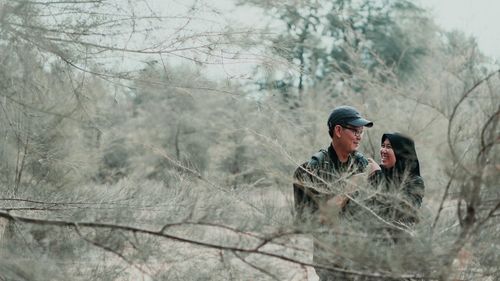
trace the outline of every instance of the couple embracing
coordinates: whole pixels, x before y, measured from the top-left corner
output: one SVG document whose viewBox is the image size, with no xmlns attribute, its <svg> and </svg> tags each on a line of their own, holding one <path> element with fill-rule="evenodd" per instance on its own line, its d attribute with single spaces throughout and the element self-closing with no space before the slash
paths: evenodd
<svg viewBox="0 0 500 281">
<path fill-rule="evenodd" d="M 419 165 L 414 142 L 410 137 L 400 133 L 384 133 L 381 138 L 380 149 L 380 163 L 376 163 L 373 159 L 365 157 L 358 149 L 363 137 L 364 129 L 372 127 L 374 123 L 362 117 L 358 110 L 350 106 L 339 106 L 332 111 L 327 122 L 331 142 L 326 149 L 321 150 L 295 170 L 293 187 L 295 208 L 297 223 L 304 223 L 308 219 L 315 220 L 320 226 L 328 224 L 329 219 L 337 218 L 341 220 L 347 218 L 354 218 L 353 213 L 361 207 L 368 210 L 373 209 L 368 212 L 382 220 L 380 229 L 383 229 L 391 241 L 397 241 L 401 231 L 418 221 L 417 211 L 421 204 L 424 192 L 424 183 L 420 173 Z M 321 259 L 321 248 L 315 243 L 313 259 L 316 264 L 332 263 Z M 339 280 L 340 275 L 333 279 L 333 274 L 316 267 L 320 280 Z M 374 196 L 361 196 L 360 193 L 368 191 Z M 356 181 L 361 177 L 365 181 Z M 365 184 L 356 184 L 360 182 Z"/>
</svg>

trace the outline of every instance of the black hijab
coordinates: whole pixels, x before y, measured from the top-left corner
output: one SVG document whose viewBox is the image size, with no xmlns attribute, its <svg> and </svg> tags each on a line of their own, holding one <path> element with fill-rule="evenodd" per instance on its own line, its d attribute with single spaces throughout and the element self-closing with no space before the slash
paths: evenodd
<svg viewBox="0 0 500 281">
<path fill-rule="evenodd" d="M 394 179 L 396 177 L 401 178 L 406 172 L 411 177 L 420 176 L 419 161 L 416 153 L 414 141 L 410 137 L 400 133 L 386 133 L 382 135 L 381 143 L 388 139 L 391 144 L 393 150 L 395 154 L 396 160 L 395 166 L 390 169 L 388 169 L 382 166 L 383 171 L 386 176 L 390 176 Z"/>
</svg>

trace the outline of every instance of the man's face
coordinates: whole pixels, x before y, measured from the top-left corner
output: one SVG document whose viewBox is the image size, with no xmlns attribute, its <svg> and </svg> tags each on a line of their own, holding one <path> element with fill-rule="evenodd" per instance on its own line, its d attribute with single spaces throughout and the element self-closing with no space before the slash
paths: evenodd
<svg viewBox="0 0 500 281">
<path fill-rule="evenodd" d="M 346 125 L 336 125 L 340 127 L 340 138 L 339 138 L 341 146 L 346 152 L 350 153 L 357 150 L 360 144 L 363 134 L 363 127 L 357 127 Z"/>
</svg>

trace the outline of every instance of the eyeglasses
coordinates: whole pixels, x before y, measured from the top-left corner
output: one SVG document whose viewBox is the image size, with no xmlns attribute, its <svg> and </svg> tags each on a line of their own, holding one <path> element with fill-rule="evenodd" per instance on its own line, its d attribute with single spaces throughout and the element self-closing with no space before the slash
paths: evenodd
<svg viewBox="0 0 500 281">
<path fill-rule="evenodd" d="M 354 135 L 358 137 L 362 136 L 364 132 L 363 129 L 356 129 L 351 127 L 340 125 L 342 128 L 352 131 Z"/>
</svg>

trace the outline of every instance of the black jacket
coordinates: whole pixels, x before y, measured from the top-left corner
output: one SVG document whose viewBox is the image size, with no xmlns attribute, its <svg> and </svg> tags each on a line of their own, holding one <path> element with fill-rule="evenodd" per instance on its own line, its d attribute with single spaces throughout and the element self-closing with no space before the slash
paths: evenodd
<svg viewBox="0 0 500 281">
<path fill-rule="evenodd" d="M 382 168 L 382 170 L 373 175 L 371 179 L 373 187 L 377 189 L 376 194 L 367 202 L 367 206 L 383 218 L 391 222 L 396 222 L 408 225 L 418 222 L 418 210 L 422 203 L 425 187 L 423 178 L 418 175 L 410 175 L 402 179 L 394 179 L 393 171 Z"/>
</svg>

